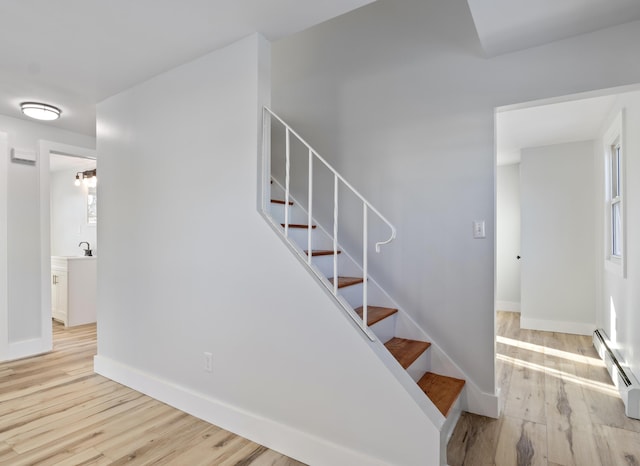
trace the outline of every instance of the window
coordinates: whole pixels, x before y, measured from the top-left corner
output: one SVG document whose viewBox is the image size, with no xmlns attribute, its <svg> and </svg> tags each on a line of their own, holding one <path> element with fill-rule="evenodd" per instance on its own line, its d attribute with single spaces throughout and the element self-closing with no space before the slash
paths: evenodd
<svg viewBox="0 0 640 466">
<path fill-rule="evenodd" d="M 622 126 L 623 122 L 622 111 L 614 120 L 611 126 L 604 136 L 604 141 L 606 184 L 605 238 L 606 264 L 608 270 L 618 272 L 621 276 L 625 275 L 624 202 L 624 154 Z"/>
<path fill-rule="evenodd" d="M 620 173 L 620 156 L 621 149 L 620 142 L 611 147 L 610 165 L 610 183 L 611 187 L 610 200 L 611 217 L 612 221 L 611 228 L 611 255 L 615 257 L 622 257 L 622 230 L 621 226 L 622 222 L 621 213 Z"/>
<path fill-rule="evenodd" d="M 96 193 L 97 191 L 95 186 L 89 186 L 87 189 L 87 223 L 90 225 L 97 225 L 97 206 Z"/>
</svg>

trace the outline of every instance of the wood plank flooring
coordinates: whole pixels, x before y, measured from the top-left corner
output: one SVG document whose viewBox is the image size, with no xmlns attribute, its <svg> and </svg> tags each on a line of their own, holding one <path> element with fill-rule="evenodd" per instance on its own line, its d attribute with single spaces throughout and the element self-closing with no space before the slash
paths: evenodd
<svg viewBox="0 0 640 466">
<path fill-rule="evenodd" d="M 501 389 L 500 400 L 502 411 L 500 419 L 492 419 L 468 413 L 463 413 L 448 444 L 447 457 L 449 466 L 491 465 L 544 466 L 574 465 L 579 466 L 640 466 L 640 421 L 627 418 L 624 414 L 624 406 L 603 365 L 592 346 L 591 337 L 520 329 L 519 313 L 497 312 L 497 384 Z"/>
<path fill-rule="evenodd" d="M 54 323 L 54 351 L 46 355 L 0 364 L 0 465 L 127 465 L 165 464 L 174 465 L 301 466 L 301 463 L 187 414 L 98 375 L 93 372 L 93 357 L 96 353 L 96 326 L 90 325 L 65 329 L 61 324 Z"/>
</svg>

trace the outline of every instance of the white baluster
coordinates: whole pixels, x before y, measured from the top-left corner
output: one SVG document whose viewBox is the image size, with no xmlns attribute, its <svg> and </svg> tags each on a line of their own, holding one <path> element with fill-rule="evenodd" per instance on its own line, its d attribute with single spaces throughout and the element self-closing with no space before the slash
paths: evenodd
<svg viewBox="0 0 640 466">
<path fill-rule="evenodd" d="M 313 153 L 310 147 L 309 149 L 308 172 L 308 233 L 307 231 L 308 239 L 308 249 L 307 247 L 308 252 L 307 261 L 309 265 L 311 265 L 312 257 L 312 216 L 313 194 Z"/>
<path fill-rule="evenodd" d="M 333 280 L 334 278 L 333 289 L 334 295 L 337 295 L 338 291 L 338 181 L 338 177 L 336 173 L 334 176 L 334 218 L 333 241 Z"/>
<path fill-rule="evenodd" d="M 270 128 L 271 116 L 264 107 L 263 109 L 263 122 L 262 129 L 263 151 L 262 162 L 263 166 L 262 175 L 262 210 L 267 212 L 270 199 L 271 194 L 270 190 L 271 168 L 270 155 L 271 157 L 270 138 Z"/>
<path fill-rule="evenodd" d="M 367 204 L 363 202 L 363 276 L 363 322 L 363 328 L 366 329 L 368 325 L 368 211 Z"/>
<path fill-rule="evenodd" d="M 285 186 L 285 237 L 288 237 L 289 221 L 289 213 L 290 179 L 290 131 L 288 127 L 286 129 L 286 163 Z"/>
</svg>

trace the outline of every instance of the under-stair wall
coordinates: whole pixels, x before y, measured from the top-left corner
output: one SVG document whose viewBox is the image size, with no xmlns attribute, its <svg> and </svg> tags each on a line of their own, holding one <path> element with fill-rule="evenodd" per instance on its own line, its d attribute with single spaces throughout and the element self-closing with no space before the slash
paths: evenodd
<svg viewBox="0 0 640 466">
<path fill-rule="evenodd" d="M 370 340 L 358 331 L 311 275 L 301 272 L 301 264 L 256 210 L 259 134 L 262 123 L 262 105 L 268 103 L 268 95 L 256 93 L 268 83 L 269 70 L 258 65 L 269 61 L 268 42 L 254 35 L 204 57 L 164 73 L 98 104 L 98 151 L 101 157 L 99 194 L 101 257 L 98 267 L 98 352 L 94 367 L 101 374 L 307 464 L 336 466 L 373 465 L 434 465 L 439 463 L 439 431 L 376 355 Z M 213 353 L 213 372 L 205 372 L 203 352 Z"/>
</svg>

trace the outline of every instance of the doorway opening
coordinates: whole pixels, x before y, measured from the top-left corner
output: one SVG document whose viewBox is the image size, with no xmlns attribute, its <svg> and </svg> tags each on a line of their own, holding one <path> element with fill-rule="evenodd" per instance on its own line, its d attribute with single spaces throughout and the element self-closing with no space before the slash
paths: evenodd
<svg viewBox="0 0 640 466">
<path fill-rule="evenodd" d="M 583 390 L 606 389 L 610 396 L 616 396 L 615 386 L 607 384 L 600 386 L 598 380 L 591 385 L 589 377 L 575 378 L 587 366 L 603 366 L 593 348 L 592 334 L 599 327 L 616 342 L 620 361 L 632 362 L 635 352 L 633 337 L 619 338 L 619 331 L 628 329 L 620 321 L 631 322 L 635 311 L 626 301 L 628 283 L 624 275 L 611 269 L 611 265 L 625 250 L 624 238 L 633 238 L 633 231 L 626 231 L 624 197 L 633 194 L 633 189 L 625 191 L 636 180 L 626 168 L 633 168 L 640 146 L 634 137 L 627 137 L 640 122 L 640 84 L 500 108 L 495 113 L 496 141 L 496 238 L 495 247 L 496 373 L 500 396 L 501 411 L 511 416 L 518 411 L 518 400 L 530 400 L 529 386 L 543 386 L 557 379 L 579 384 Z M 612 138 L 611 127 L 621 128 Z M 542 382 L 532 382 L 531 372 Z M 611 182 L 611 172 L 616 172 L 615 183 Z M 527 409 L 536 410 L 528 401 Z M 613 232 L 619 241 L 612 241 Z"/>
<path fill-rule="evenodd" d="M 96 322 L 97 253 L 98 249 L 97 232 L 96 187 L 98 178 L 82 180 L 83 174 L 93 174 L 97 172 L 97 158 L 94 150 L 45 141 L 40 141 L 41 228 L 42 278 L 42 319 L 43 337 L 51 342 L 54 319 L 67 327 Z"/>
<path fill-rule="evenodd" d="M 602 157 L 602 139 L 608 125 L 619 110 L 625 95 L 639 91 L 639 86 L 623 87 L 503 107 L 496 109 L 496 310 L 520 312 L 522 328 L 588 335 L 595 329 L 598 309 L 602 308 L 601 271 L 603 252 L 603 227 L 602 207 L 604 192 Z"/>
<path fill-rule="evenodd" d="M 50 152 L 50 201 L 51 293 L 51 302 L 52 318 L 68 327 L 96 322 L 97 252 L 96 159 Z"/>
</svg>

